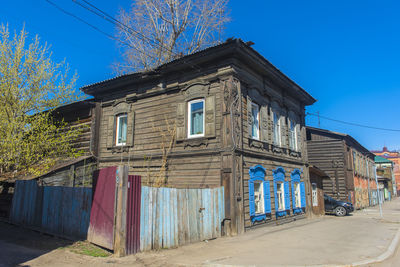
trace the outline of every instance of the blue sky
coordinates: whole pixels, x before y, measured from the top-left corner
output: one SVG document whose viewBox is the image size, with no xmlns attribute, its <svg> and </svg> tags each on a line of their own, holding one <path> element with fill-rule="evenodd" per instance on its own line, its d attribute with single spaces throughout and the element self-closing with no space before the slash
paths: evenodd
<svg viewBox="0 0 400 267">
<path fill-rule="evenodd" d="M 383 128 L 400 129 L 400 19 L 398 15 L 400 5 L 398 1 L 353 0 L 349 1 L 311 1 L 249 1 L 231 0 L 230 6 L 232 21 L 227 27 L 224 37 L 236 37 L 255 42 L 254 48 L 319 101 L 315 104 L 307 108 L 307 112 L 320 112 L 321 116 Z M 115 76 L 110 66 L 119 60 L 119 50 L 115 42 L 73 18 L 62 13 L 44 0 L 32 1 L 13 0 L 3 2 L 0 11 L 0 23 L 8 23 L 11 30 L 20 30 L 24 24 L 31 37 L 35 34 L 52 46 L 53 57 L 55 61 L 66 59 L 72 70 L 76 70 L 79 75 L 78 87 Z M 368 149 L 379 149 L 385 144 L 391 149 L 400 149 L 400 132 L 394 132 L 374 130 L 341 124 L 320 118 L 321 128 L 350 134 Z M 67 10 L 84 18 L 112 35 L 115 30 L 112 25 L 92 15 L 69 0 L 52 0 Z M 91 2 L 112 15 L 116 15 L 120 7 L 129 8 L 131 0 L 91 0 Z M 318 126 L 318 121 L 315 117 L 307 116 L 307 125 Z"/>
</svg>

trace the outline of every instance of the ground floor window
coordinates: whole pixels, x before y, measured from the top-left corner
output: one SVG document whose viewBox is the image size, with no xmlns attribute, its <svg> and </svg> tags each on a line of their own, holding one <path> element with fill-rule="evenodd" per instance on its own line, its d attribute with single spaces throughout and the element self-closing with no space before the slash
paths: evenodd
<svg viewBox="0 0 400 267">
<path fill-rule="evenodd" d="M 264 198 L 263 187 L 262 182 L 256 181 L 254 183 L 254 195 L 255 209 L 255 213 L 258 214 L 264 213 Z"/>
<path fill-rule="evenodd" d="M 280 211 L 285 210 L 285 206 L 284 191 L 284 187 L 283 183 L 280 183 L 280 182 L 276 184 L 277 188 L 277 192 L 276 193 L 277 197 L 278 209 Z"/>
<path fill-rule="evenodd" d="M 300 183 L 295 183 L 294 186 L 294 193 L 293 191 L 295 203 L 292 203 L 295 205 L 293 206 L 297 208 L 301 207 L 301 198 Z"/>
</svg>

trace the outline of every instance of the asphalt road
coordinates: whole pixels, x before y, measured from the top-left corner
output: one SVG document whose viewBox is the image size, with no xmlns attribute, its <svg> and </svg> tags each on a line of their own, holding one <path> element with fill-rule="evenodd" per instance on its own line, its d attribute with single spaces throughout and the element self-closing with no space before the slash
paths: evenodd
<svg viewBox="0 0 400 267">
<path fill-rule="evenodd" d="M 324 216 L 318 219 L 305 219 L 284 225 L 264 227 L 249 231 L 240 236 L 220 238 L 207 242 L 202 242 L 173 249 L 142 253 L 121 258 L 110 257 L 104 258 L 96 258 L 76 254 L 64 248 L 71 242 L 0 222 L 0 266 L 94 266 L 98 267 L 107 266 L 156 266 L 199 265 L 208 264 L 221 266 L 226 265 L 283 266 L 341 265 L 348 265 L 366 260 L 371 260 L 385 252 L 392 241 L 400 226 L 400 198 L 384 204 L 384 218 L 380 218 L 378 208 L 371 208 L 356 212 L 351 216 L 340 217 L 330 216 Z M 382 263 L 376 263 L 366 266 L 400 266 L 400 252 L 398 248 L 394 255 Z"/>
</svg>

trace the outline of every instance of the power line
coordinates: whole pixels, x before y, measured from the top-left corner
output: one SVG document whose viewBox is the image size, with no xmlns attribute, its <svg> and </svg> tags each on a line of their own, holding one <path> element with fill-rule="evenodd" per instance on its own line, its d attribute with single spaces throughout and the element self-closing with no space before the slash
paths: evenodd
<svg viewBox="0 0 400 267">
<path fill-rule="evenodd" d="M 88 22 L 76 15 L 64 9 L 50 0 L 46 0 L 46 2 L 47 2 L 56 8 L 60 11 L 70 16 L 87 25 L 93 29 L 97 31 L 111 39 L 121 43 L 141 53 L 144 53 L 144 51 L 130 45 L 130 44 L 123 41 L 102 30 L 94 25 Z M 150 57 L 156 60 L 158 59 L 150 55 L 147 55 Z"/>
<path fill-rule="evenodd" d="M 138 38 L 144 41 L 145 41 L 152 46 L 156 46 L 162 50 L 165 50 L 169 52 L 177 57 L 181 57 L 181 55 L 175 52 L 171 49 L 157 42 L 136 30 L 123 23 L 99 8 L 89 2 L 90 1 L 85 0 L 81 0 L 86 4 L 82 4 L 79 0 L 72 0 L 74 3 L 82 7 L 107 21 L 116 26 L 123 29 L 125 31 L 132 35 L 136 35 L 141 36 Z M 183 62 L 184 63 L 199 70 L 202 69 L 199 67 L 195 64 L 186 62 L 184 59 Z"/>
<path fill-rule="evenodd" d="M 400 132 L 400 130 L 396 129 L 393 129 L 383 128 L 371 126 L 355 123 L 338 120 L 323 116 L 320 115 L 318 111 L 318 113 L 313 113 L 307 112 L 306 115 L 311 115 L 319 118 L 319 117 L 324 119 L 340 123 L 354 126 L 366 128 L 379 130 L 396 132 Z"/>
</svg>

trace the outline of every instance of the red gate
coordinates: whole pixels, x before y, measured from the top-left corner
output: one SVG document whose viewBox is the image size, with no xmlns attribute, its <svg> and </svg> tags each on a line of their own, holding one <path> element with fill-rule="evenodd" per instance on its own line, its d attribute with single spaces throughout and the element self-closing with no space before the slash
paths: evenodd
<svg viewBox="0 0 400 267">
<path fill-rule="evenodd" d="M 140 248 L 140 218 L 141 196 L 141 176 L 129 175 L 128 178 L 127 203 L 126 226 L 126 255 L 133 254 L 139 252 Z"/>
<path fill-rule="evenodd" d="M 93 180 L 94 189 L 93 199 L 90 217 L 90 222 L 88 234 L 88 241 L 103 247 L 113 250 L 114 236 L 114 223 L 115 199 L 116 171 L 117 167 L 108 167 L 95 172 L 93 175 L 94 181 Z"/>
</svg>

